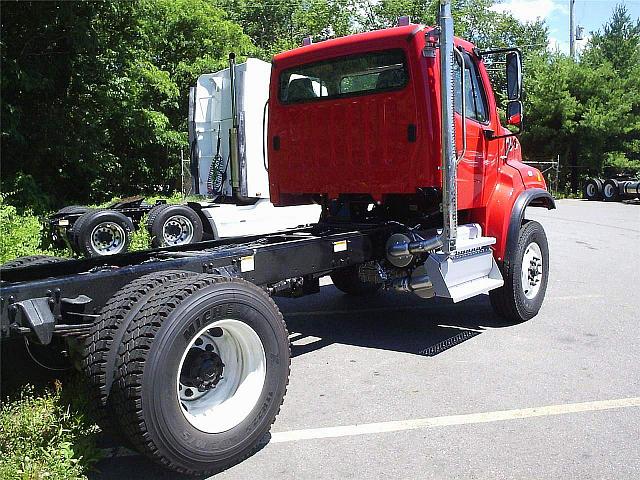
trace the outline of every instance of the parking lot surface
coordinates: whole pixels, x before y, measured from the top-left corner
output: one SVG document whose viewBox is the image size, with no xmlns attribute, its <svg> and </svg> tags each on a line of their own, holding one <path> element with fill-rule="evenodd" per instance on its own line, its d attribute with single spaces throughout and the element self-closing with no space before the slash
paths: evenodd
<svg viewBox="0 0 640 480">
<path fill-rule="evenodd" d="M 493 313 L 486 295 L 454 305 L 442 300 L 430 301 L 407 295 L 384 293 L 364 299 L 345 296 L 330 284 L 322 287 L 321 293 L 300 299 L 278 300 L 291 334 L 293 356 L 289 389 L 269 442 L 248 460 L 215 477 L 221 479 L 471 478 L 476 479 L 603 478 L 640 479 L 640 316 L 637 303 L 640 295 L 640 205 L 562 200 L 555 211 L 529 209 L 527 217 L 541 221 L 547 232 L 550 248 L 550 282 L 542 312 L 532 320 L 518 325 L 504 325 Z M 94 478 L 180 478 L 135 455 L 103 459 Z"/>
</svg>

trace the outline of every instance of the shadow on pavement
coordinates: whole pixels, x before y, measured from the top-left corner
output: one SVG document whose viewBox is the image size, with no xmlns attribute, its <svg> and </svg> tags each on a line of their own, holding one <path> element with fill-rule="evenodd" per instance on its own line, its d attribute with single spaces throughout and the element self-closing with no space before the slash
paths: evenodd
<svg viewBox="0 0 640 480">
<path fill-rule="evenodd" d="M 300 299 L 279 298 L 275 299 L 285 318 L 289 331 L 292 344 L 292 358 L 317 351 L 332 344 L 343 344 L 395 351 L 427 356 L 433 356 L 480 334 L 488 329 L 509 326 L 493 313 L 487 296 L 481 296 L 457 304 L 441 299 L 424 300 L 412 295 L 386 292 L 367 297 L 353 297 L 345 295 L 333 286 L 322 287 L 321 293 Z M 170 479 L 195 478 L 180 475 L 166 470 L 134 452 L 119 449 L 107 440 L 103 447 L 113 448 L 112 457 L 103 459 L 97 466 L 97 471 L 88 476 L 92 479 L 109 479 L 132 478 L 141 479 Z M 264 447 L 270 439 L 267 435 L 260 448 Z"/>
<path fill-rule="evenodd" d="M 429 356 L 433 356 L 475 336 L 487 329 L 510 326 L 493 312 L 487 296 L 481 296 L 456 304 L 444 299 L 423 300 L 413 295 L 386 292 L 367 297 L 353 297 L 343 294 L 332 286 L 322 287 L 322 293 L 303 302 L 290 299 L 278 299 L 278 304 L 285 318 L 290 333 L 293 357 L 316 351 L 331 344 L 343 344 Z"/>
</svg>

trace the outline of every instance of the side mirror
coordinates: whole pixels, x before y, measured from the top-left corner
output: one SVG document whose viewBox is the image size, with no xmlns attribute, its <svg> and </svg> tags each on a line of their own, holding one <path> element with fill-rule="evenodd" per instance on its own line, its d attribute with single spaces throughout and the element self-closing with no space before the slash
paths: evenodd
<svg viewBox="0 0 640 480">
<path fill-rule="evenodd" d="M 523 113 L 522 102 L 518 100 L 512 101 L 507 104 L 507 124 L 519 128 L 521 132 L 523 128 Z"/>
<path fill-rule="evenodd" d="M 524 128 L 522 96 L 523 88 L 523 76 L 522 55 L 519 49 L 515 48 L 499 48 L 477 52 L 480 57 L 506 54 L 505 69 L 507 87 L 506 106 L 506 123 L 517 128 L 517 131 L 502 135 L 491 135 L 489 131 L 485 131 L 485 135 L 490 135 L 488 138 L 495 139 L 508 137 L 522 133 Z M 490 60 L 489 65 L 496 65 L 501 62 L 495 60 Z M 503 86 L 504 77 L 501 74 L 498 79 Z"/>
<path fill-rule="evenodd" d="M 521 99 L 522 89 L 522 63 L 520 53 L 517 51 L 512 51 L 506 54 L 506 67 L 507 89 L 507 101 L 516 101 Z"/>
</svg>

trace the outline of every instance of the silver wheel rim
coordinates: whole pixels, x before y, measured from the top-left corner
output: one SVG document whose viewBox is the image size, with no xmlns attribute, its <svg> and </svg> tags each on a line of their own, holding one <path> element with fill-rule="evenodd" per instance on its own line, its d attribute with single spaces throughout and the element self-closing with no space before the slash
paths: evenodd
<svg viewBox="0 0 640 480">
<path fill-rule="evenodd" d="M 248 324 L 237 320 L 226 319 L 217 321 L 203 328 L 191 341 L 182 355 L 177 374 L 177 397 L 184 415 L 191 425 L 201 431 L 208 433 L 218 433 L 226 431 L 240 424 L 251 412 L 259 401 L 266 378 L 266 358 L 264 348 L 258 335 Z"/>
<path fill-rule="evenodd" d="M 531 242 L 527 247 L 523 256 L 521 271 L 521 284 L 525 297 L 530 300 L 536 297 L 540 289 L 543 273 L 543 259 L 540 247 L 537 243 Z"/>
<path fill-rule="evenodd" d="M 90 240 L 92 249 L 101 255 L 114 255 L 123 251 L 126 243 L 126 234 L 124 230 L 119 224 L 112 222 L 102 222 L 95 226 L 91 233 Z"/>
<path fill-rule="evenodd" d="M 591 183 L 587 185 L 587 195 L 590 197 L 594 197 L 596 193 L 595 186 Z"/>
<path fill-rule="evenodd" d="M 164 245 L 178 245 L 191 243 L 194 233 L 193 223 L 186 217 L 182 215 L 173 215 L 164 222 L 162 230 Z"/>
<path fill-rule="evenodd" d="M 614 194 L 614 189 L 612 185 L 608 184 L 604 186 L 604 196 L 608 198 L 612 198 Z"/>
</svg>

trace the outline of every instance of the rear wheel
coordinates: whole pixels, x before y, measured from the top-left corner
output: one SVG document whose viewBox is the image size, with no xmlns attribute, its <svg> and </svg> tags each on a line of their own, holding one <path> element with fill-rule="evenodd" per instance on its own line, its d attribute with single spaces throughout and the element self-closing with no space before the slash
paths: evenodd
<svg viewBox="0 0 640 480">
<path fill-rule="evenodd" d="M 119 349 L 117 377 L 113 392 L 115 411 L 123 431 L 138 449 L 154 460 L 178 472 L 189 474 L 213 474 L 241 461 L 256 450 L 277 414 L 285 394 L 288 381 L 290 357 L 288 336 L 281 313 L 268 295 L 261 289 L 243 280 L 207 275 L 199 275 L 170 283 L 155 291 L 130 323 Z"/>
<path fill-rule="evenodd" d="M 154 207 L 149 214 L 147 223 L 147 227 L 152 238 L 152 246 L 155 248 L 167 246 L 196 243 L 202 240 L 203 236 L 203 225 L 201 220 L 197 213 L 190 207 L 183 205 L 174 205 L 162 204 Z"/>
<path fill-rule="evenodd" d="M 124 253 L 128 250 L 131 240 L 131 235 L 134 229 L 132 221 L 122 213 L 114 210 L 97 210 L 85 213 L 75 223 L 72 230 L 72 239 L 77 252 L 88 257 L 106 256 Z"/>
<path fill-rule="evenodd" d="M 614 179 L 609 179 L 604 182 L 603 187 L 603 197 L 605 201 L 618 201 L 620 198 L 620 193 L 619 182 Z"/>
<path fill-rule="evenodd" d="M 585 183 L 583 190 L 584 198 L 591 201 L 595 200 L 599 200 L 602 198 L 603 190 L 603 186 L 602 181 L 598 178 L 589 178 Z"/>
<path fill-rule="evenodd" d="M 502 271 L 504 282 L 503 287 L 490 291 L 490 300 L 495 312 L 508 321 L 516 323 L 528 320 L 534 317 L 540 309 L 545 296 L 548 281 L 549 269 L 549 257 L 547 237 L 541 224 L 534 221 L 528 221 L 521 226 L 516 247 L 510 252 L 502 265 Z"/>
<path fill-rule="evenodd" d="M 347 294 L 356 296 L 360 296 L 372 294 L 378 291 L 382 286 L 381 284 L 371 283 L 362 281 L 359 276 L 359 265 L 354 265 L 352 266 L 343 268 L 332 271 L 330 275 L 333 283 L 338 289 Z"/>
<path fill-rule="evenodd" d="M 85 341 L 84 356 L 82 362 L 82 367 L 89 381 L 89 386 L 92 399 L 91 404 L 98 422 L 104 429 L 114 431 L 118 421 L 109 417 L 112 411 L 108 409 L 108 401 L 115 373 L 118 349 L 127 327 L 133 318 L 153 293 L 165 283 L 195 275 L 195 273 L 186 271 L 165 271 L 150 274 L 139 278 L 128 284 L 115 293 L 102 309 L 99 317 L 92 327 L 89 335 Z"/>
</svg>

